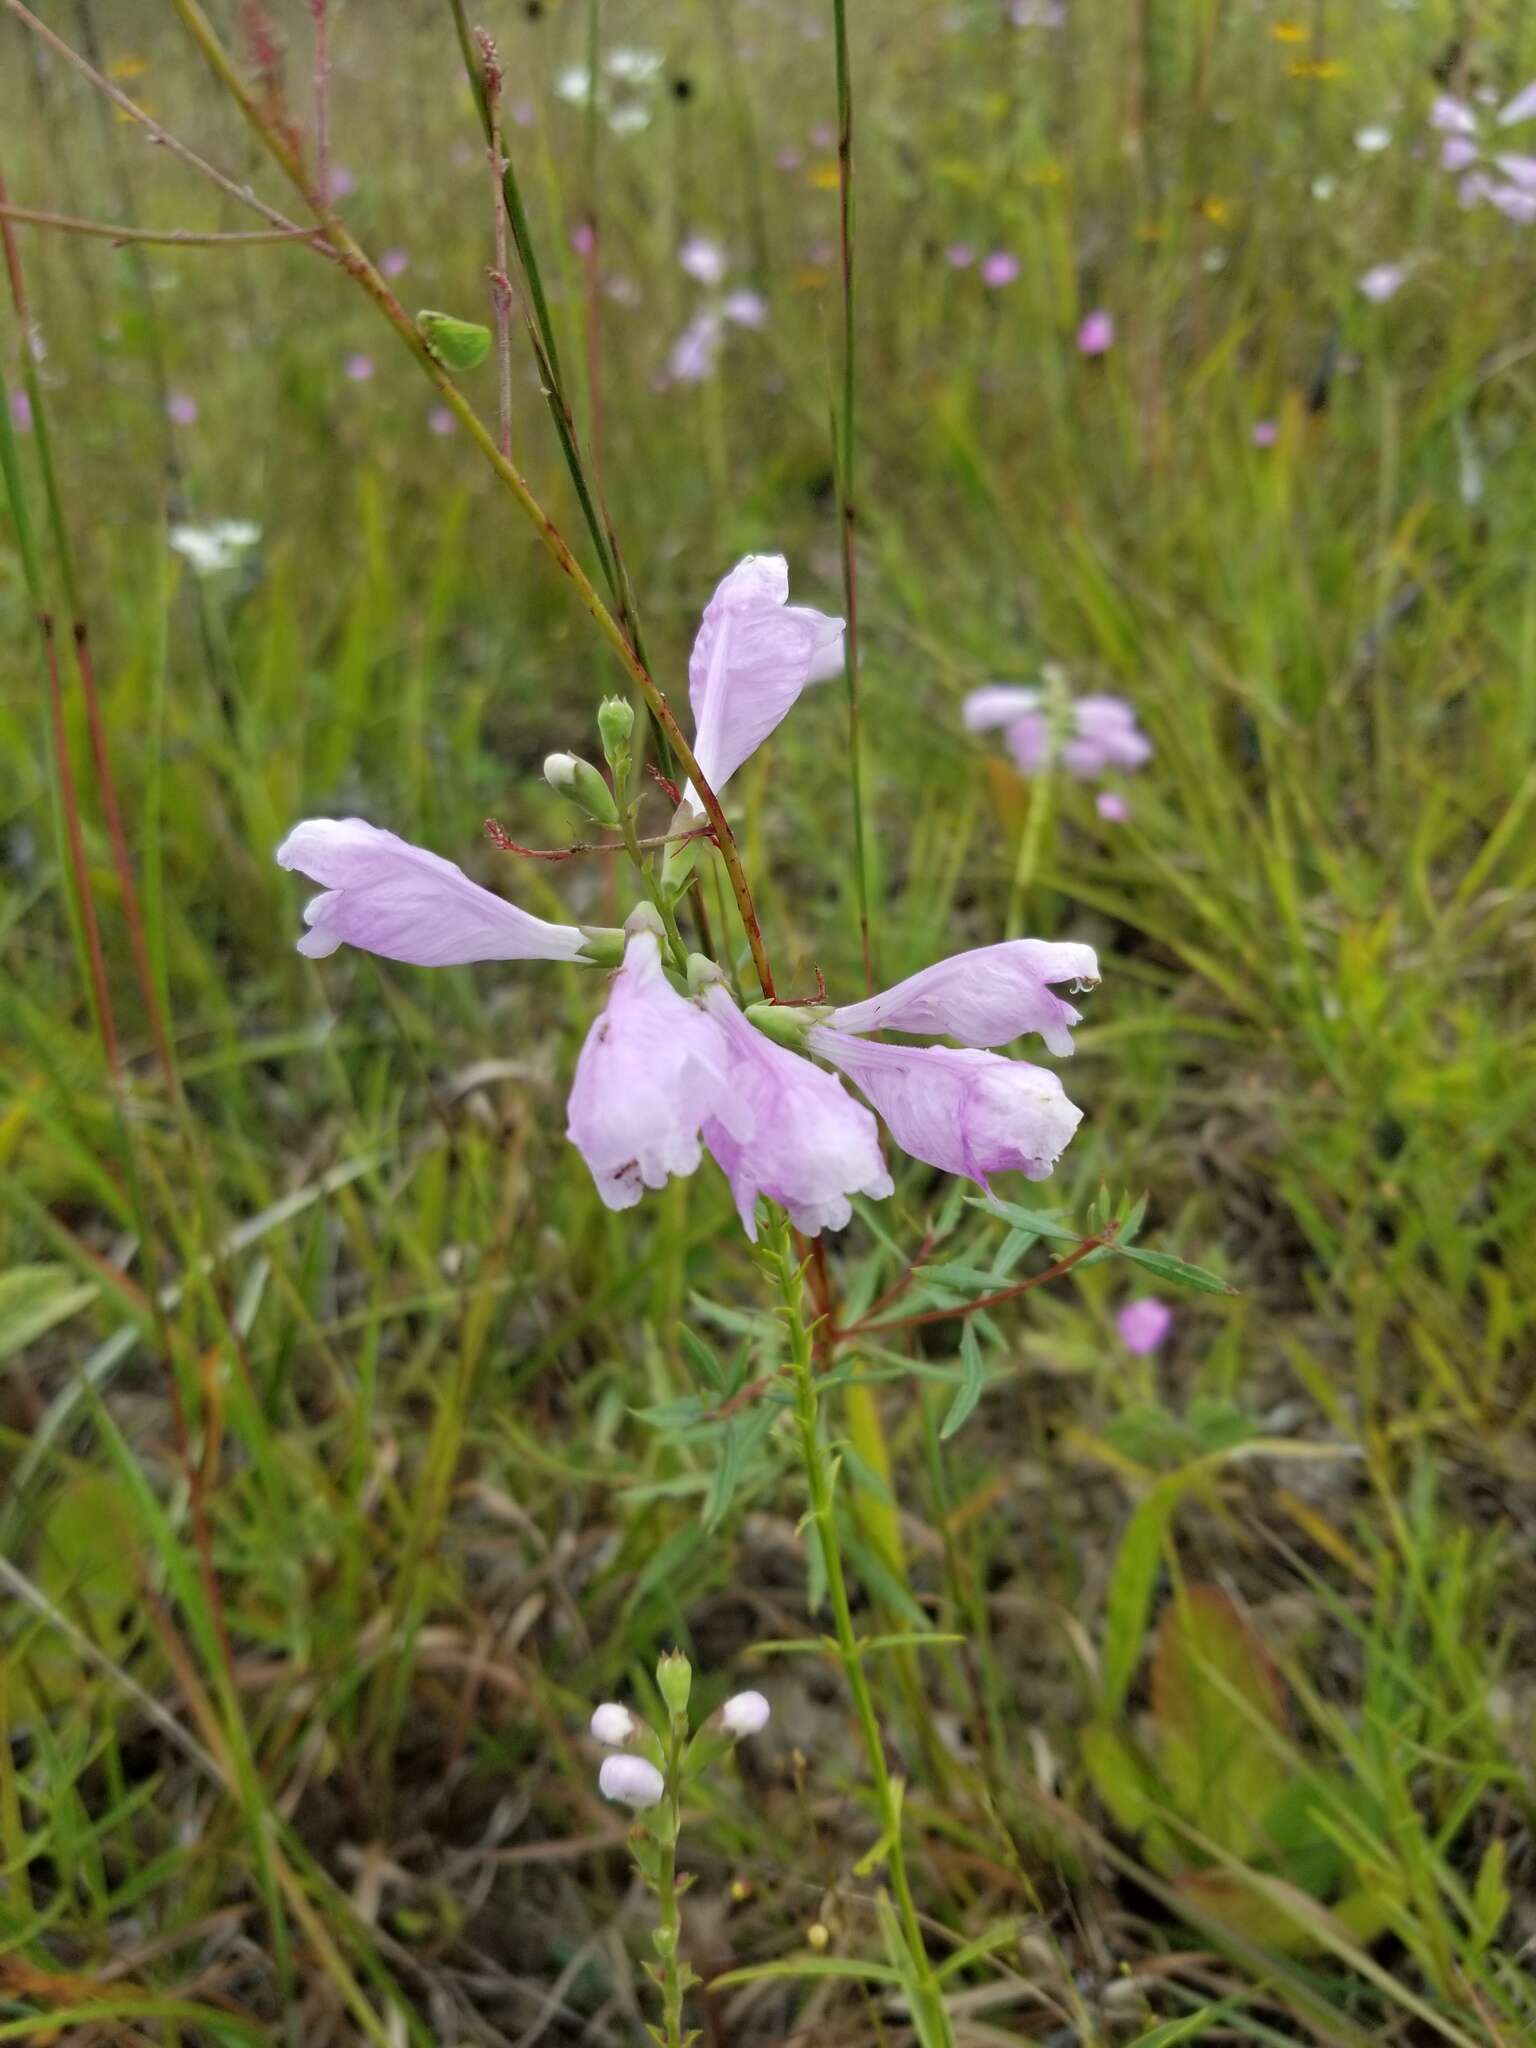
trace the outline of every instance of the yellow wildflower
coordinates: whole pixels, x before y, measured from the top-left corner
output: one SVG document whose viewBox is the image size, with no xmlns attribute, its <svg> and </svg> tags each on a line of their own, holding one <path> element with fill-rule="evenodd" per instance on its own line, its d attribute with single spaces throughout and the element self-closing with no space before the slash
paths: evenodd
<svg viewBox="0 0 1536 2048">
<path fill-rule="evenodd" d="M 815 189 L 826 190 L 838 190 L 840 182 L 839 166 L 834 160 L 813 165 L 807 175 L 809 184 Z"/>
</svg>

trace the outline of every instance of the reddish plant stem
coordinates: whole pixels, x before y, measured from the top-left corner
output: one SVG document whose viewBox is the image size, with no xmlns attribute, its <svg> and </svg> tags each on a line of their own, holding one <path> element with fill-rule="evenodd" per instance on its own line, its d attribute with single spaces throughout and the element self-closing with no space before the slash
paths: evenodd
<svg viewBox="0 0 1536 2048">
<path fill-rule="evenodd" d="M 583 855 L 616 855 L 628 851 L 623 841 L 604 843 L 579 842 L 563 849 L 538 849 L 522 845 L 511 838 L 495 820 L 485 820 L 483 829 L 499 850 L 522 857 L 551 862 L 561 862 Z M 713 841 L 712 829 L 706 825 L 684 833 L 638 838 L 634 844 L 643 849 L 652 849 L 701 839 Z"/>
<path fill-rule="evenodd" d="M 1112 1242 L 1115 1232 L 1111 1229 L 1082 1241 L 1068 1254 L 1040 1273 L 1007 1288 L 952 1307 L 943 1307 L 881 1322 L 864 1321 L 833 1333 L 833 1342 L 840 1343 L 856 1338 L 906 1328 L 965 1318 L 1010 1301 L 1065 1274 L 1094 1251 Z"/>
<path fill-rule="evenodd" d="M 329 155 L 329 92 L 330 64 L 328 0 L 309 0 L 314 36 L 313 80 L 316 177 L 320 191 L 328 191 Z"/>
<path fill-rule="evenodd" d="M 53 618 L 44 611 L 36 620 L 44 642 L 49 678 L 51 724 L 62 808 L 102 1040 L 108 1065 L 115 1081 L 121 1070 L 121 1056 L 109 993 L 98 919 L 90 882 L 76 784 L 66 730 L 63 695 Z"/>
</svg>

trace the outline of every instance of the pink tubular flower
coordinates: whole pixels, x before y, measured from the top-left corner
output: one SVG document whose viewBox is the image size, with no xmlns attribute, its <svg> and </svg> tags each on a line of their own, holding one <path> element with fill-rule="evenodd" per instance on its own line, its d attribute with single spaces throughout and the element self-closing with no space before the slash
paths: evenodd
<svg viewBox="0 0 1536 2048">
<path fill-rule="evenodd" d="M 457 865 L 358 818 L 307 820 L 294 827 L 277 851 L 278 865 L 305 875 L 325 890 L 304 908 L 306 930 L 297 949 L 310 958 L 325 958 L 344 943 L 402 963 L 433 967 L 512 959 L 579 960 L 587 941 L 579 928 L 545 922 L 471 881 Z"/>
<path fill-rule="evenodd" d="M 1080 353 L 1088 357 L 1102 356 L 1113 346 L 1115 339 L 1115 326 L 1112 316 L 1106 311 L 1101 309 L 1090 312 L 1080 324 L 1077 334 L 1077 346 Z"/>
<path fill-rule="evenodd" d="M 671 381 L 687 384 L 703 383 L 711 376 L 717 365 L 723 334 L 721 315 L 716 309 L 706 308 L 691 319 L 674 344 L 668 358 L 667 370 Z"/>
<path fill-rule="evenodd" d="M 1015 1169 L 1036 1180 L 1047 1177 L 1082 1118 L 1052 1072 L 984 1050 L 901 1046 L 851 1037 L 822 1025 L 807 1031 L 807 1047 L 849 1076 L 874 1105 L 897 1143 L 913 1157 L 986 1186 L 990 1174 Z"/>
<path fill-rule="evenodd" d="M 1368 269 L 1357 281 L 1359 292 L 1372 302 L 1379 304 L 1387 302 L 1400 290 L 1409 275 L 1406 266 L 1401 264 L 1383 263 Z"/>
<path fill-rule="evenodd" d="M 1165 1303 L 1150 1297 L 1141 1297 L 1128 1304 L 1117 1313 L 1115 1320 L 1117 1330 L 1128 1351 L 1137 1356 L 1148 1355 L 1160 1348 L 1170 1334 L 1174 1319 L 1172 1311 Z"/>
<path fill-rule="evenodd" d="M 1536 157 L 1498 150 L 1493 130 L 1510 127 L 1536 118 L 1536 86 L 1535 82 L 1514 96 L 1491 120 L 1470 103 L 1443 94 L 1434 101 L 1430 116 L 1431 126 L 1443 136 L 1439 158 L 1443 169 L 1458 175 L 1458 197 L 1465 208 L 1488 203 L 1510 219 L 1526 225 L 1536 220 Z"/>
<path fill-rule="evenodd" d="M 720 311 L 726 321 L 747 329 L 760 330 L 766 325 L 769 310 L 767 302 L 761 294 L 747 287 L 728 293 L 721 302 Z"/>
<path fill-rule="evenodd" d="M 665 1782 L 661 1772 L 645 1758 L 618 1751 L 604 1758 L 599 1773 L 599 1789 L 603 1798 L 641 1810 L 657 1806 L 665 1794 Z"/>
<path fill-rule="evenodd" d="M 664 975 L 655 931 L 635 917 L 622 968 L 613 978 L 607 1005 L 591 1027 L 579 1057 L 568 1102 L 567 1137 L 584 1156 L 605 1206 L 617 1210 L 636 1205 L 645 1187 L 660 1189 L 671 1175 L 692 1175 L 701 1161 L 701 1124 L 713 1117 L 737 1121 L 727 1082 L 727 1053 L 718 1024 L 695 1003 L 675 992 Z"/>
<path fill-rule="evenodd" d="M 1022 267 L 1017 255 L 1005 250 L 994 250 L 983 259 L 980 270 L 980 274 L 983 284 L 992 289 L 1007 287 L 1017 281 Z"/>
<path fill-rule="evenodd" d="M 1134 708 L 1124 699 L 1103 693 L 1080 696 L 1071 706 L 1072 729 L 1061 748 L 1061 762 L 1070 773 L 1090 780 L 1110 768 L 1133 772 L 1152 757 L 1152 745 L 1136 724 Z M 1048 727 L 1039 690 L 1011 685 L 990 685 L 968 694 L 961 713 L 967 729 L 974 732 L 1001 727 L 1016 764 L 1025 775 L 1038 772 L 1047 761 Z"/>
<path fill-rule="evenodd" d="M 694 234 L 687 237 L 679 248 L 678 259 L 683 270 L 697 282 L 708 285 L 718 285 L 725 276 L 727 261 L 724 250 L 718 243 L 702 235 Z"/>
<path fill-rule="evenodd" d="M 743 1016 L 722 984 L 715 982 L 704 993 L 702 1005 L 724 1038 L 732 1124 L 713 1117 L 703 1125 L 703 1140 L 729 1180 L 744 1230 L 756 1242 L 756 1199 L 761 1193 L 784 1208 L 797 1229 L 809 1236 L 843 1228 L 851 1218 L 851 1193 L 882 1199 L 894 1191 L 884 1164 L 874 1117 L 850 1096 L 839 1081 L 794 1052 L 768 1039 Z"/>
<path fill-rule="evenodd" d="M 1069 1056 L 1074 1050 L 1069 1028 L 1080 1021 L 1078 1011 L 1051 991 L 1051 984 L 1065 982 L 1092 988 L 1100 979 L 1094 949 L 1082 944 L 1019 939 L 973 949 L 931 965 L 882 993 L 834 1010 L 827 1021 L 834 1029 L 855 1034 L 884 1030 L 950 1036 L 968 1047 L 999 1047 L 1028 1032 L 1038 1033 L 1056 1056 Z"/>
<path fill-rule="evenodd" d="M 718 795 L 740 765 L 784 719 L 813 675 L 835 673 L 842 660 L 843 619 L 788 603 L 788 564 L 782 555 L 748 555 L 720 582 L 707 606 L 689 660 L 689 689 L 696 729 L 694 752 L 706 780 Z"/>
<path fill-rule="evenodd" d="M 1102 819 L 1113 824 L 1124 824 L 1130 820 L 1130 809 L 1128 801 L 1117 791 L 1100 791 L 1095 800 L 1096 813 Z"/>
</svg>

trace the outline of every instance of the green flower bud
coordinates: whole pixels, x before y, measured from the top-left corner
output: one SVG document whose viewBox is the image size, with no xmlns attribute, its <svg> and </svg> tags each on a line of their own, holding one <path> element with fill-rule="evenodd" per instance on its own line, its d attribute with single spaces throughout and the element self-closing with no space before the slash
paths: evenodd
<svg viewBox="0 0 1536 2048">
<path fill-rule="evenodd" d="M 675 1651 L 664 1654 L 658 1663 L 656 1675 L 658 1687 L 670 1712 L 677 1717 L 686 1716 L 691 1687 L 692 1675 L 690 1662 L 683 1653 Z"/>
<path fill-rule="evenodd" d="M 606 697 L 599 706 L 597 721 L 600 738 L 605 758 L 616 771 L 621 761 L 627 763 L 635 719 L 633 706 L 625 697 Z"/>
<path fill-rule="evenodd" d="M 618 811 L 611 791 L 601 775 L 589 762 L 567 753 L 552 753 L 544 761 L 543 772 L 546 780 L 555 791 L 574 803 L 596 822 L 613 828 L 618 825 Z"/>
<path fill-rule="evenodd" d="M 721 969 L 714 961 L 699 953 L 691 953 L 688 962 L 688 985 L 690 994 L 698 995 L 706 988 L 724 979 Z"/>
<path fill-rule="evenodd" d="M 777 1043 L 797 1051 L 801 1049 L 807 1030 L 826 1012 L 807 1007 L 793 1007 L 765 1002 L 748 1005 L 744 1013 L 752 1024 Z"/>
<path fill-rule="evenodd" d="M 624 932 L 613 928 L 581 926 L 583 941 L 581 957 L 592 964 L 615 969 L 622 964 L 624 945 Z"/>
<path fill-rule="evenodd" d="M 417 329 L 432 356 L 450 371 L 467 371 L 477 367 L 486 359 L 491 343 L 491 331 L 483 325 L 462 320 L 438 311 L 422 310 L 415 315 Z"/>
</svg>

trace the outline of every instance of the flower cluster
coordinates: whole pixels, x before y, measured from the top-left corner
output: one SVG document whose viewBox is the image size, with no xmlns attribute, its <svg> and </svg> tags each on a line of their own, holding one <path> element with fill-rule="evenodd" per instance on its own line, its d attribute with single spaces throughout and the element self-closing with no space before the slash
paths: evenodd
<svg viewBox="0 0 1536 2048">
<path fill-rule="evenodd" d="M 1145 764 L 1153 752 L 1151 742 L 1137 726 L 1133 705 L 1112 694 L 1086 694 L 1071 701 L 1068 717 L 1069 730 L 1053 749 L 1050 708 L 1041 690 L 995 683 L 969 693 L 963 707 L 963 721 L 970 732 L 1000 729 L 1021 773 L 1036 774 L 1054 758 L 1079 779 L 1094 780 L 1111 770 L 1134 771 Z"/>
<path fill-rule="evenodd" d="M 758 1196 L 778 1204 L 806 1235 L 846 1225 L 854 1194 L 877 1199 L 892 1193 L 874 1116 L 844 1087 L 843 1074 L 879 1113 L 896 1143 L 913 1158 L 982 1183 L 1001 1170 L 1046 1177 L 1081 1120 L 1054 1073 L 995 1050 L 1028 1033 L 1066 1056 L 1078 1013 L 1055 989 L 1093 987 L 1099 974 L 1091 947 L 1024 939 L 985 946 L 944 960 L 859 1003 L 740 1008 L 713 962 L 685 955 L 664 911 L 688 884 L 688 858 L 678 861 L 620 931 L 545 922 L 470 880 L 457 865 L 357 818 L 308 820 L 292 830 L 276 857 L 323 887 L 307 907 L 300 951 L 319 959 L 344 944 L 423 967 L 530 958 L 615 967 L 606 1003 L 584 1040 L 569 1093 L 567 1135 L 584 1157 L 605 1205 L 620 1210 L 698 1167 L 706 1149 L 727 1177 L 746 1234 L 755 1240 Z M 842 665 L 843 621 L 790 603 L 783 557 L 747 557 L 721 582 L 705 611 L 688 667 L 698 769 L 716 794 L 787 714 L 806 686 Z M 591 765 L 561 753 L 545 763 L 548 779 L 610 825 L 620 818 L 613 792 Z M 599 720 L 616 781 L 627 772 L 628 706 L 614 701 Z M 956 1040 L 957 1045 L 902 1045 L 865 1035 L 890 1031 Z M 703 811 L 690 787 L 679 806 L 679 823 L 694 829 Z M 1123 734 L 1101 743 L 1122 763 L 1129 744 Z M 695 850 L 673 841 L 668 860 Z M 624 742 L 609 744 L 617 713 Z"/>
<path fill-rule="evenodd" d="M 1458 193 L 1464 207 L 1488 203 L 1515 222 L 1536 222 L 1536 157 L 1509 151 L 1500 146 L 1498 132 L 1536 119 L 1536 86 L 1533 82 L 1493 114 L 1474 103 L 1443 94 L 1435 100 L 1430 117 L 1431 125 L 1442 135 L 1441 167 L 1459 176 Z"/>
</svg>

